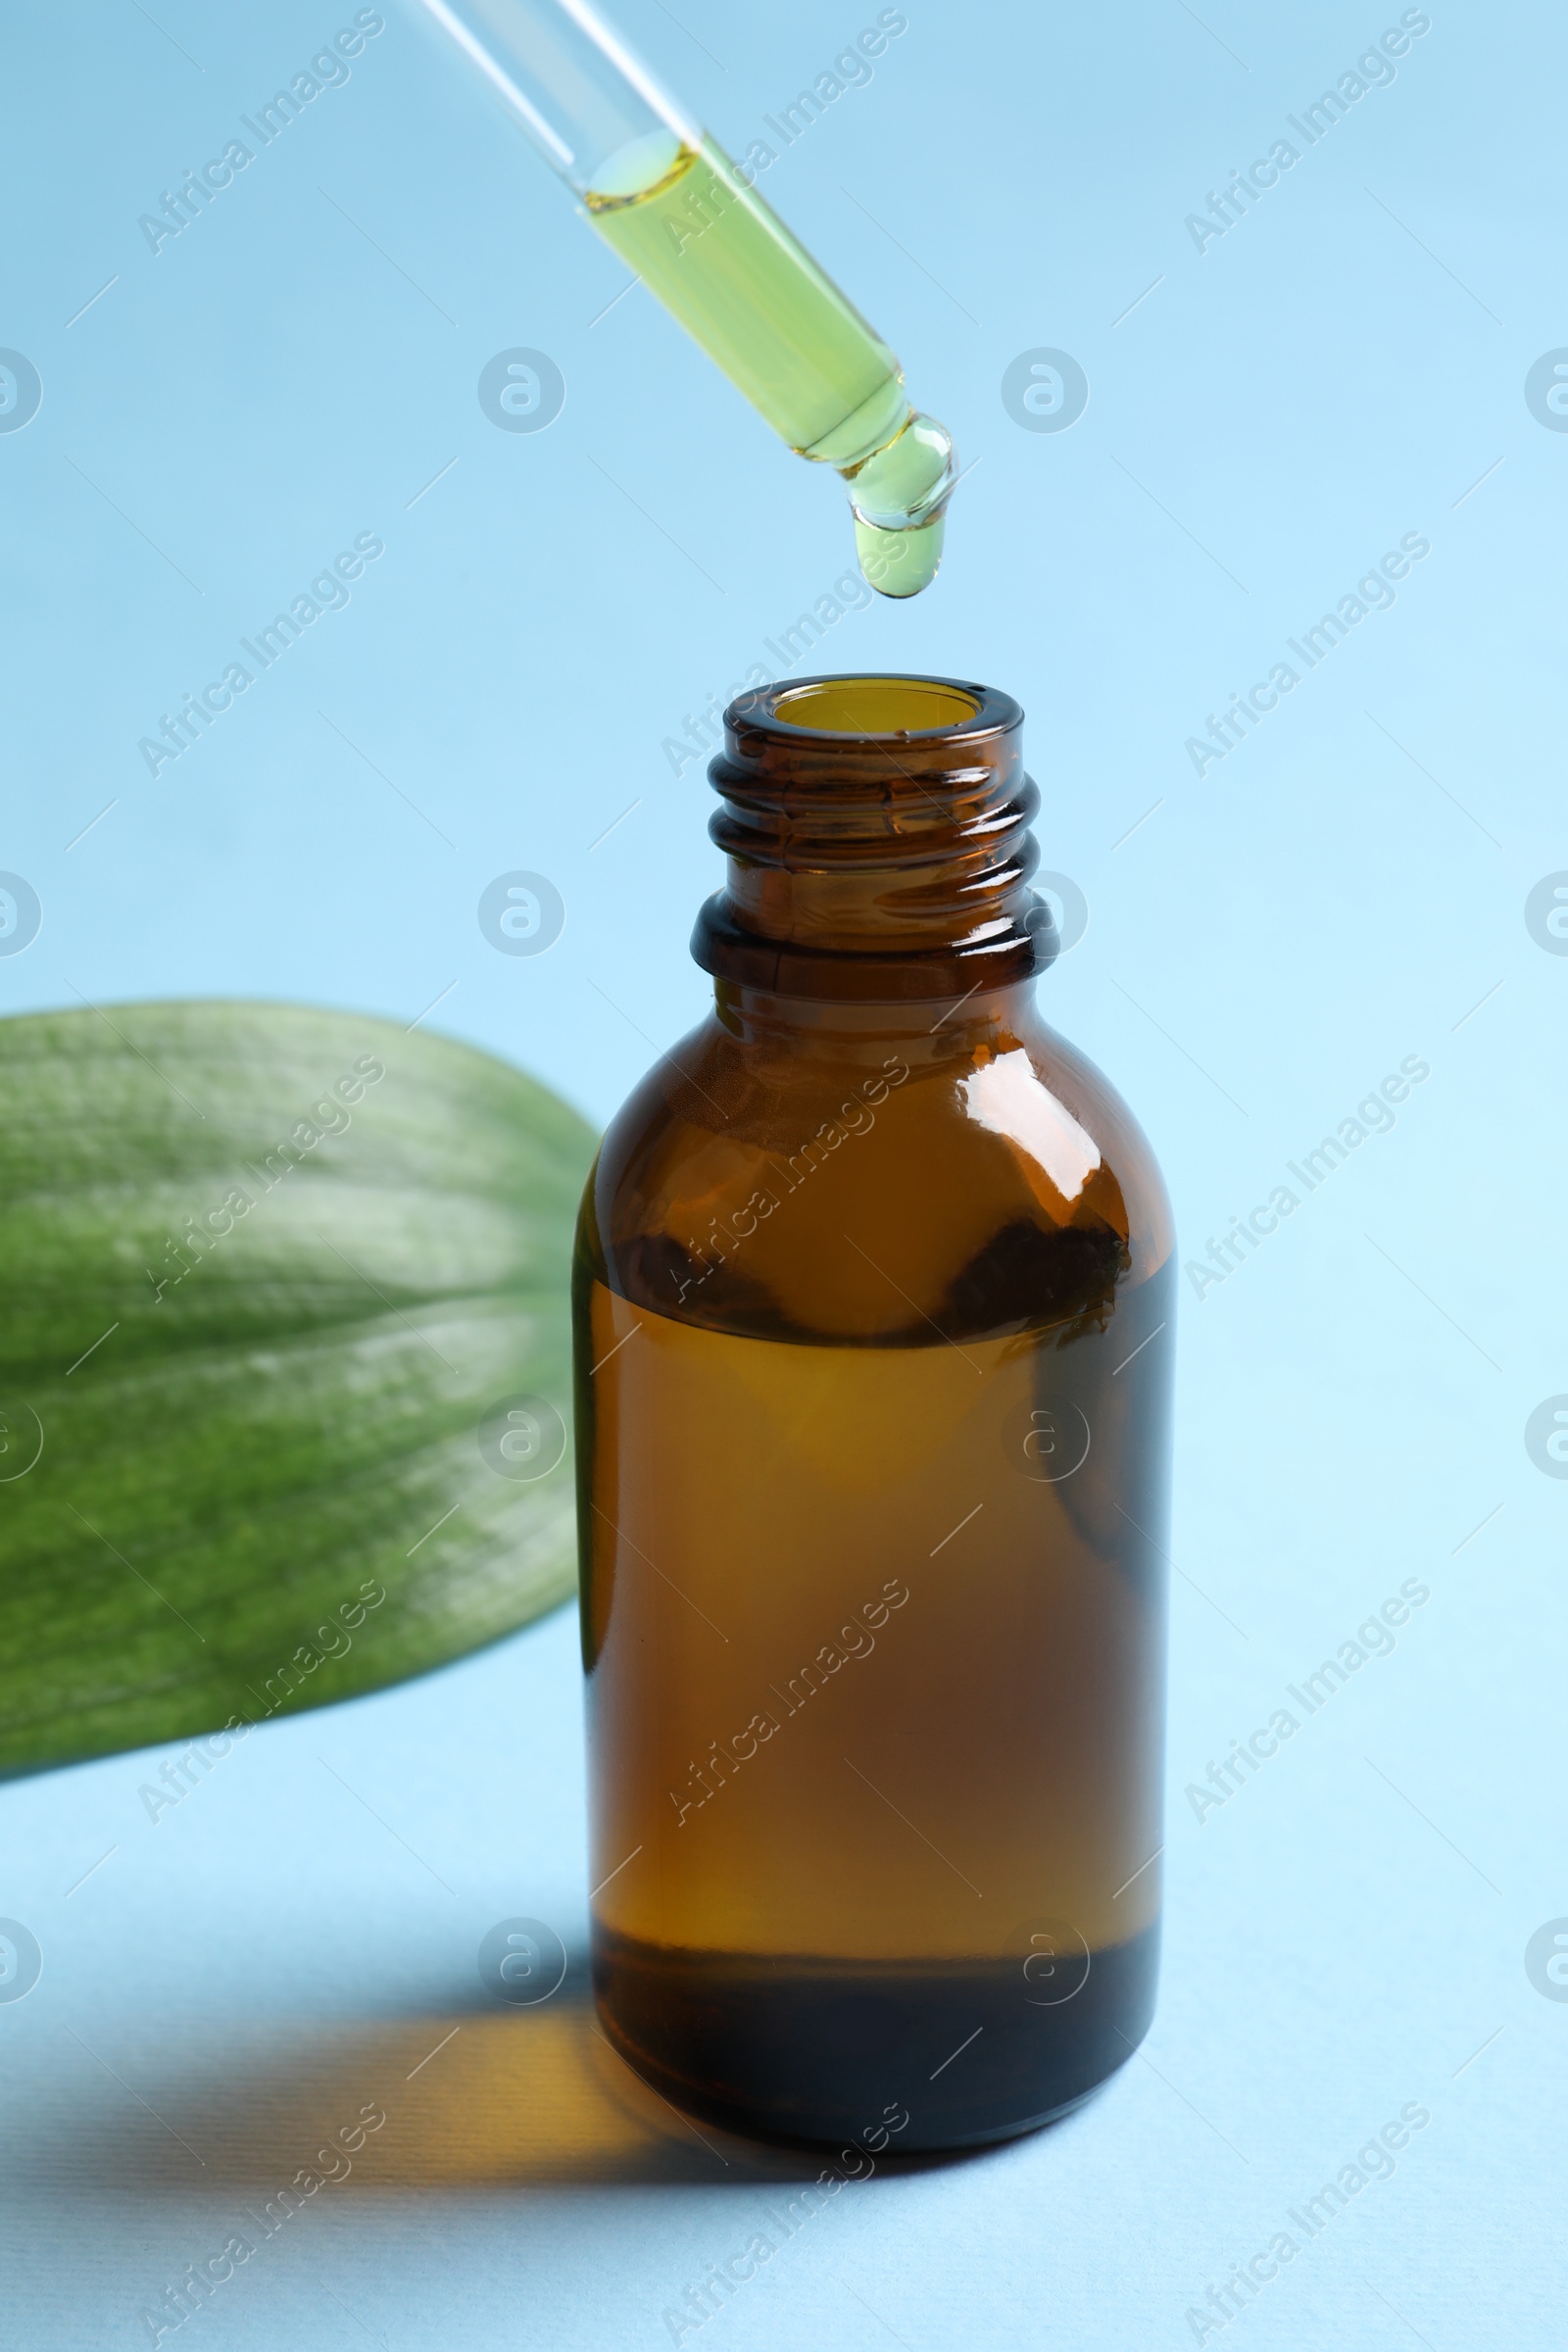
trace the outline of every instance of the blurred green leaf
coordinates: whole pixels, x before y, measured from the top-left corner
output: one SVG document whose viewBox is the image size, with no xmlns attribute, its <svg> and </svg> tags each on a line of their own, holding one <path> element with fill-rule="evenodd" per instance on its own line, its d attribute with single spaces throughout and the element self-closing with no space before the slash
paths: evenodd
<svg viewBox="0 0 1568 2352">
<path fill-rule="evenodd" d="M 574 1212 L 595 1141 L 582 1118 L 531 1079 L 475 1050 L 371 1018 L 276 1004 L 185 1002 L 50 1013 L 0 1020 L 0 1771 L 34 1768 L 320 1704 L 430 1668 L 520 1626 L 564 1598 L 574 1580 L 567 1279 Z"/>
</svg>

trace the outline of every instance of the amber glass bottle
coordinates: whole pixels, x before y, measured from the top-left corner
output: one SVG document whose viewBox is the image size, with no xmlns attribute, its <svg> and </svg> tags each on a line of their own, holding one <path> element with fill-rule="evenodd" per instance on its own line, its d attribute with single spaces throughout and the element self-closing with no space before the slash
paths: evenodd
<svg viewBox="0 0 1568 2352">
<path fill-rule="evenodd" d="M 743 2132 L 908 2152 L 1002 2138 L 1066 2110 L 1129 2056 L 1151 2019 L 1157 1950 L 1172 1230 L 1150 1146 L 1106 1080 L 1037 1017 L 1032 981 L 1057 952 L 1050 910 L 1029 889 L 1038 791 L 1022 770 L 1018 705 L 992 689 L 937 678 L 845 677 L 764 688 L 730 706 L 712 835 L 728 856 L 728 888 L 701 910 L 692 952 L 716 982 L 714 1011 L 642 1082 L 608 1131 L 582 1203 L 575 1281 L 583 1637 L 589 1694 L 594 1965 L 599 2016 L 618 2051 L 669 2100 Z"/>
</svg>

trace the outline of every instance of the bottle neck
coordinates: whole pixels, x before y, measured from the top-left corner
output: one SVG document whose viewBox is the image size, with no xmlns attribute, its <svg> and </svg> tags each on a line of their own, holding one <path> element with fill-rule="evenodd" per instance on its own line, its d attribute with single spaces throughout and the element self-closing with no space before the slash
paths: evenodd
<svg viewBox="0 0 1568 2352">
<path fill-rule="evenodd" d="M 1029 829 L 1040 796 L 1021 765 L 1021 710 L 1011 699 L 980 686 L 939 679 L 839 678 L 769 687 L 739 699 L 725 713 L 725 748 L 709 772 L 724 804 L 709 830 L 728 858 L 726 888 L 702 908 L 692 942 L 694 958 L 718 981 L 766 996 L 863 1005 L 916 1003 L 937 1012 L 948 1002 L 1009 989 L 1047 967 L 1057 950 L 1050 908 L 1027 886 L 1039 857 Z"/>
</svg>

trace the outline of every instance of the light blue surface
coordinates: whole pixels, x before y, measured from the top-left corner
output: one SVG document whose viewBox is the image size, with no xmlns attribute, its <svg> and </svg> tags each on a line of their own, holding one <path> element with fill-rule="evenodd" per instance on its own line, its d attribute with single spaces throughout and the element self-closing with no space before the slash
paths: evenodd
<svg viewBox="0 0 1568 2352">
<path fill-rule="evenodd" d="M 907 32 L 766 174 L 763 188 L 889 337 L 968 465 L 938 587 L 911 608 L 849 609 L 805 667 L 923 667 L 994 681 L 1026 704 L 1045 858 L 1088 895 L 1089 931 L 1044 984 L 1045 1006 L 1136 1105 L 1164 1165 L 1190 1259 L 1410 1055 L 1432 1074 L 1222 1286 L 1183 1294 L 1164 1993 L 1147 2051 L 1066 2126 L 979 2159 L 849 2186 L 699 2333 L 711 2346 L 1152 2348 L 1196 2339 L 1187 2316 L 1409 2101 L 1432 2121 L 1222 2331 L 1264 2351 L 1545 2346 L 1560 2325 L 1567 2010 L 1526 1978 L 1526 1939 L 1568 1909 L 1561 1757 L 1567 1489 L 1526 1454 L 1526 1417 L 1565 1390 L 1562 1054 L 1568 963 L 1526 931 L 1529 890 L 1565 867 L 1563 514 L 1568 440 L 1526 408 L 1526 369 L 1568 340 L 1560 241 L 1562 19 L 1544 7 L 1449 9 L 1240 222 L 1200 253 L 1183 221 L 1400 18 L 1398 7 L 1035 10 L 911 0 Z M 38 892 L 42 932 L 0 969 L 0 1009 L 166 995 L 263 994 L 416 1016 L 522 1061 L 600 1119 L 703 1003 L 684 940 L 714 874 L 701 766 L 661 749 L 851 566 L 841 493 L 789 457 L 639 289 L 604 314 L 625 279 L 529 152 L 398 20 L 185 231 L 154 255 L 136 222 L 356 13 L 295 1 L 74 0 L 6 14 L 8 268 L 0 339 L 39 370 L 42 408 L 0 445 L 8 615 L 0 862 Z M 585 1900 L 575 1639 L 565 1615 L 424 1684 L 259 1732 L 155 1826 L 136 1792 L 164 1758 L 122 1758 L 0 1790 L 0 1909 L 38 1936 L 42 1981 L 0 2014 L 13 2226 L 0 2258 L 9 2337 L 35 2352 L 150 2342 L 140 2315 L 370 2100 L 388 2117 L 350 2180 L 324 2190 L 166 2344 L 637 2347 L 670 2342 L 660 2314 L 791 2193 L 788 2165 L 700 2144 L 597 2050 L 575 1986 L 534 2015 L 485 2007 L 474 1950 L 497 1919 L 540 1915 L 580 1949 Z M 876 12 L 623 0 L 622 22 L 735 150 Z M 136 746 L 361 532 L 386 542 L 354 590 L 155 781 Z M 1257 728 L 1200 779 L 1184 745 L 1410 532 L 1432 550 Z M 1431 1598 L 1236 1795 L 1199 1821 L 1185 1791 L 1412 1577 Z M 550 875 L 568 909 L 561 943 L 537 959 L 494 954 L 474 918 L 481 889 L 512 868 Z M 568 390 L 548 432 L 498 431 L 475 396 L 484 364 L 514 346 L 550 353 Z M 1020 430 L 999 392 L 1008 363 L 1041 347 L 1072 354 L 1092 390 L 1070 431 Z"/>
</svg>

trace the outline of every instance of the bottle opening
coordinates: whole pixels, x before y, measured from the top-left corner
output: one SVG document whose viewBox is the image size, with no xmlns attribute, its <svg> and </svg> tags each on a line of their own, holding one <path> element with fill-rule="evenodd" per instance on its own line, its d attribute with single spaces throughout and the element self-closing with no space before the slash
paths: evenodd
<svg viewBox="0 0 1568 2352">
<path fill-rule="evenodd" d="M 778 694 L 771 708 L 774 722 L 819 733 L 863 737 L 933 733 L 966 724 L 976 718 L 981 707 L 977 698 L 947 682 L 903 676 L 847 676 L 812 681 Z"/>
</svg>

